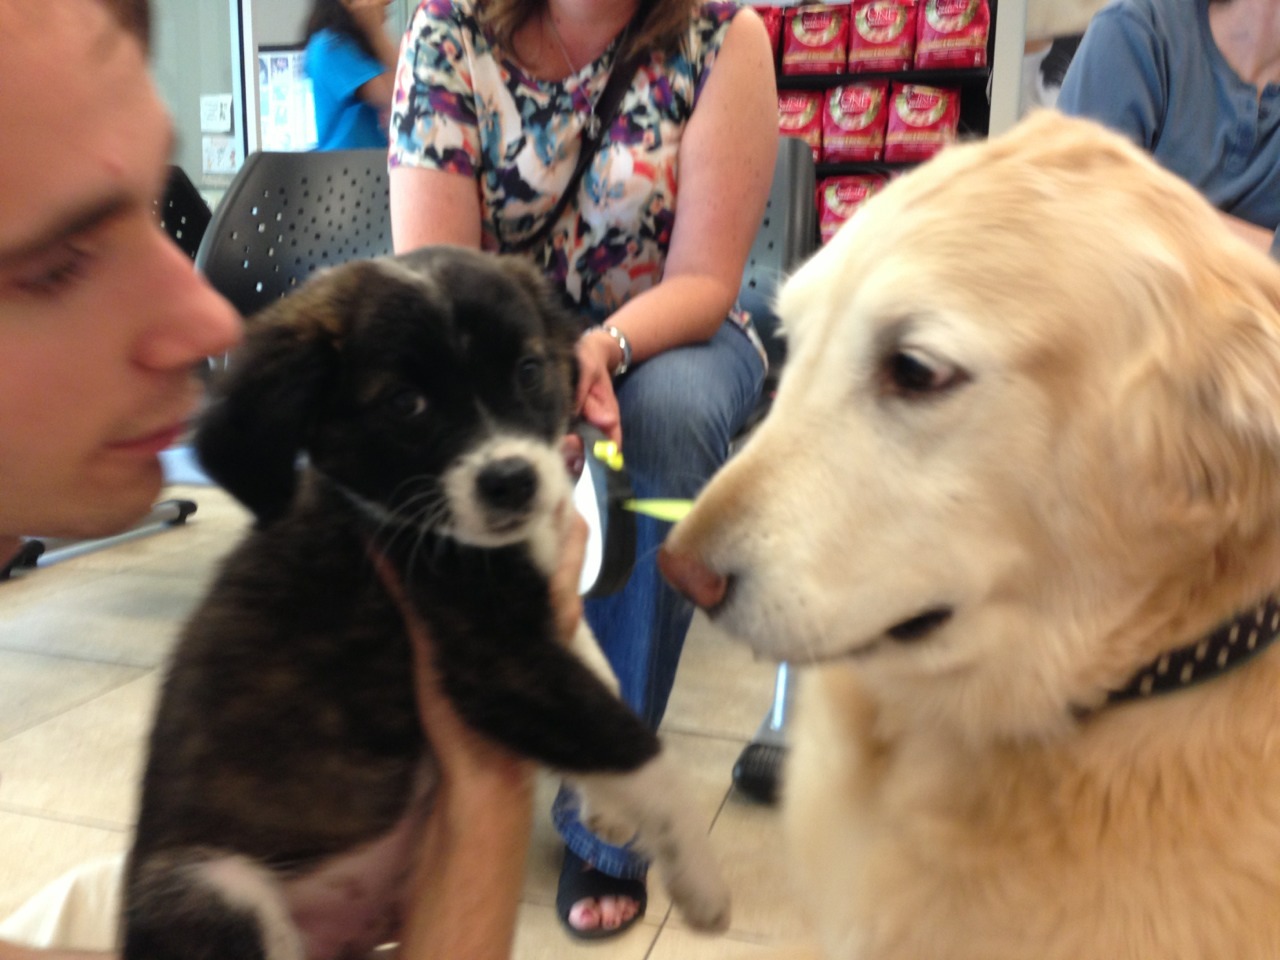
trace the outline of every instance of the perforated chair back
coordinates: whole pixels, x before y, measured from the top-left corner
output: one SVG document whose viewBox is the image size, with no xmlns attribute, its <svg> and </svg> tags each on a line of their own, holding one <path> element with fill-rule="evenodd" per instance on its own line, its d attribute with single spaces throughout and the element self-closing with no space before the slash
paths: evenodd
<svg viewBox="0 0 1280 960">
<path fill-rule="evenodd" d="M 198 190 L 180 166 L 172 165 L 169 171 L 169 178 L 164 196 L 156 203 L 156 214 L 163 229 L 188 257 L 195 258 L 204 234 L 212 218 L 212 212 Z"/>
<path fill-rule="evenodd" d="M 303 153 L 259 152 L 249 156 L 217 208 L 196 257 L 196 267 L 246 317 L 298 287 L 316 270 L 354 259 L 391 253 L 387 155 L 383 148 Z"/>
<path fill-rule="evenodd" d="M 793 137 L 783 137 L 780 141 L 770 194 L 762 224 L 749 254 L 739 294 L 739 302 L 751 315 L 764 341 L 774 377 L 785 359 L 785 344 L 778 335 L 778 319 L 773 310 L 773 295 L 783 279 L 815 251 L 818 245 L 818 228 L 815 202 L 816 174 L 811 150 L 804 141 Z"/>
</svg>

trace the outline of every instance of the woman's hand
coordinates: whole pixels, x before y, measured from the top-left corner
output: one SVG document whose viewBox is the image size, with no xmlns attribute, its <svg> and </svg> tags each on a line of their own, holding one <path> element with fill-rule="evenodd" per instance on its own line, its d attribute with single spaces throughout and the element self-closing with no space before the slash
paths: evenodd
<svg viewBox="0 0 1280 960">
<path fill-rule="evenodd" d="M 615 351 L 620 355 L 620 350 L 612 337 L 600 330 L 592 330 L 580 337 L 576 347 L 580 376 L 575 404 L 575 411 L 621 448 L 622 442 L 619 406 L 613 388 L 612 373 Z"/>
</svg>

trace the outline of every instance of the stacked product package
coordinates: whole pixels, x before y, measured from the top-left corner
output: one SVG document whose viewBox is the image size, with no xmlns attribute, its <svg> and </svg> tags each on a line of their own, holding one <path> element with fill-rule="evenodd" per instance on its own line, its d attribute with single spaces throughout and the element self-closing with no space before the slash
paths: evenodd
<svg viewBox="0 0 1280 960">
<path fill-rule="evenodd" d="M 783 135 L 801 137 L 811 148 L 815 162 L 831 164 L 914 164 L 927 160 L 958 137 L 962 92 L 941 76 L 936 84 L 927 72 L 985 68 L 991 20 L 988 0 L 851 0 L 845 3 L 804 3 L 786 6 L 756 6 L 774 46 L 775 63 L 782 76 L 829 76 L 830 82 L 805 83 L 802 89 L 788 87 L 779 91 L 779 128 Z M 829 223 L 835 223 L 841 211 L 850 212 L 882 186 L 886 176 L 868 172 L 825 178 L 818 192 L 825 240 Z"/>
</svg>

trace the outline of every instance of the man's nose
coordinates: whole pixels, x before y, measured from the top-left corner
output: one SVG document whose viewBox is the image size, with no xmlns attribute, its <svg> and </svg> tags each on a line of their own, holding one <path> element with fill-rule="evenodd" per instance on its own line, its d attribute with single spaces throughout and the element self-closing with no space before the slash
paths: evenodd
<svg viewBox="0 0 1280 960">
<path fill-rule="evenodd" d="M 153 299 L 142 307 L 152 313 L 139 348 L 138 362 L 153 369 L 189 368 L 209 357 L 222 355 L 234 347 L 242 337 L 242 320 L 230 303 L 213 289 L 205 278 L 197 272 L 191 262 L 164 234 L 158 231 L 155 241 L 160 247 L 149 286 Z"/>
</svg>

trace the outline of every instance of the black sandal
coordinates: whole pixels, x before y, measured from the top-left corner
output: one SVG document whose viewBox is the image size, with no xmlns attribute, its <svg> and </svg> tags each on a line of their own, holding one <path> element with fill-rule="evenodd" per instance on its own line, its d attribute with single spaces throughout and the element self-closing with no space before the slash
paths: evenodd
<svg viewBox="0 0 1280 960">
<path fill-rule="evenodd" d="M 597 870 L 581 858 L 566 848 L 559 878 L 556 900 L 557 915 L 570 936 L 582 940 L 598 940 L 620 935 L 644 917 L 647 906 L 647 888 L 644 880 L 612 877 Z M 636 913 L 632 918 L 613 928 L 600 927 L 589 930 L 581 930 L 570 924 L 569 915 L 575 903 L 585 899 L 599 899 L 606 896 L 623 897 L 633 900 L 637 905 Z"/>
</svg>

